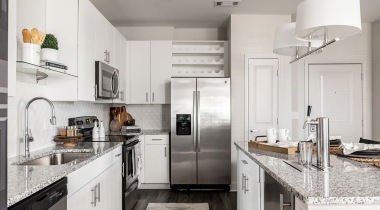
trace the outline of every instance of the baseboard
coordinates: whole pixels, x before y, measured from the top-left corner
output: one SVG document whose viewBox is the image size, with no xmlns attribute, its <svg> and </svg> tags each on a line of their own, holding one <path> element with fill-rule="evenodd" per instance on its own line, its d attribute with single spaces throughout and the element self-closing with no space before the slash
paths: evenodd
<svg viewBox="0 0 380 210">
<path fill-rule="evenodd" d="M 232 182 L 230 185 L 230 191 L 236 192 L 237 190 L 237 183 L 236 182 Z"/>
<path fill-rule="evenodd" d="M 142 183 L 139 185 L 139 189 L 170 189 L 170 184 L 152 184 Z"/>
</svg>

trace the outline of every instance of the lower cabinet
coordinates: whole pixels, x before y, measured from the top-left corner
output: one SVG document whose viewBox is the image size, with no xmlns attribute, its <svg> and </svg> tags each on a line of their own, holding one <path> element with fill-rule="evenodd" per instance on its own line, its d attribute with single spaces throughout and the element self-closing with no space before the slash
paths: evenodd
<svg viewBox="0 0 380 210">
<path fill-rule="evenodd" d="M 260 167 L 246 155 L 240 151 L 238 153 L 238 161 L 237 194 L 238 199 L 237 206 L 237 210 L 261 210 L 261 192 Z"/>
<path fill-rule="evenodd" d="M 68 198 L 67 203 L 68 209 L 72 210 L 95 209 L 101 210 L 118 209 L 122 209 L 122 180 L 121 176 L 122 170 L 122 163 L 121 159 L 106 170 L 100 174 Z M 70 176 L 69 181 L 70 183 Z"/>
</svg>

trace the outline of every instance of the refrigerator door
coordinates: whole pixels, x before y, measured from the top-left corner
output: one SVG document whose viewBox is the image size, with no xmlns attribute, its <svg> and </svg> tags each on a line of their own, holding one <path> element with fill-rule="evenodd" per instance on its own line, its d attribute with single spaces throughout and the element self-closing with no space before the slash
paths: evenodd
<svg viewBox="0 0 380 210">
<path fill-rule="evenodd" d="M 171 159 L 170 157 L 171 165 L 171 185 L 182 184 L 197 184 L 197 164 L 196 141 L 196 133 L 194 130 L 196 107 L 194 106 L 196 103 L 196 78 L 172 78 L 171 83 Z"/>
<path fill-rule="evenodd" d="M 228 185 L 231 181 L 231 136 L 230 113 L 230 78 L 197 78 L 197 92 L 198 102 L 197 106 L 198 112 L 198 119 L 197 126 L 198 136 L 197 134 L 198 141 L 197 145 L 198 153 L 198 184 L 223 185 Z"/>
</svg>

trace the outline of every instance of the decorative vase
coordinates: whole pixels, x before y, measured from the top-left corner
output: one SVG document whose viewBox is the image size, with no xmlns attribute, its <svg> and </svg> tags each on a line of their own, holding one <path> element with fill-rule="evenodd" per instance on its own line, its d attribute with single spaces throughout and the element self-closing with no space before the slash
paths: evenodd
<svg viewBox="0 0 380 210">
<path fill-rule="evenodd" d="M 41 50 L 40 45 L 28 43 L 23 43 L 21 44 L 22 52 L 22 56 L 21 54 L 22 60 L 22 61 L 36 65 L 39 65 L 40 63 L 40 56 Z"/>
<path fill-rule="evenodd" d="M 58 61 L 58 50 L 47 48 L 42 48 L 41 51 L 41 60 L 48 61 L 46 60 L 53 61 Z"/>
</svg>

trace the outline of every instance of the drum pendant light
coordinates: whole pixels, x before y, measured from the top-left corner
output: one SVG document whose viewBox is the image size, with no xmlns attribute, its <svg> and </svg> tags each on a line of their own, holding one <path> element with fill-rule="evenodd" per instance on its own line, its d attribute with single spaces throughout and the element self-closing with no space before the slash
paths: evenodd
<svg viewBox="0 0 380 210">
<path fill-rule="evenodd" d="M 294 56 L 298 57 L 299 54 L 303 54 L 316 48 L 323 44 L 322 43 L 321 41 L 313 42 L 302 41 L 298 39 L 296 39 L 295 34 L 296 23 L 294 22 L 292 23 L 287 23 L 280 26 L 276 29 L 274 42 L 273 51 L 276 54 L 288 56 Z"/>
<path fill-rule="evenodd" d="M 296 37 L 301 40 L 309 41 L 314 40 L 321 40 L 326 43 L 332 40 L 336 40 L 336 41 L 360 34 L 362 30 L 361 27 L 361 23 L 360 0 L 305 0 L 298 5 L 297 12 Z"/>
</svg>

